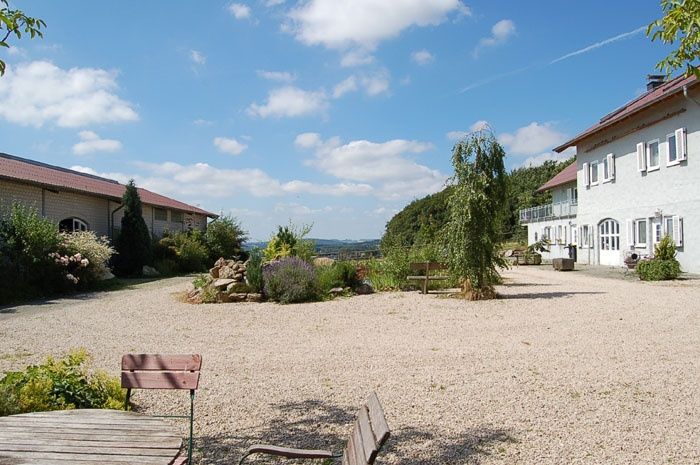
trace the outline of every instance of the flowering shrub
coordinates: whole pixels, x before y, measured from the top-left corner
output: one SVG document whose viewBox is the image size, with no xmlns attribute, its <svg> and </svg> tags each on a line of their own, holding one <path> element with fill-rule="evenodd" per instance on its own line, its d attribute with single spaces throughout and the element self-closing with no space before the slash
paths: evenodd
<svg viewBox="0 0 700 465">
<path fill-rule="evenodd" d="M 59 250 L 64 259 L 61 263 L 61 266 L 70 268 L 69 274 L 72 274 L 79 281 L 72 281 L 76 284 L 81 282 L 85 284 L 96 281 L 101 279 L 110 272 L 108 265 L 109 260 L 115 251 L 110 244 L 107 237 L 97 237 L 93 231 L 83 231 L 82 232 L 62 233 L 61 236 L 62 241 Z M 65 257 L 71 263 L 65 264 Z M 79 267 L 70 265 L 80 263 Z"/>
<path fill-rule="evenodd" d="M 59 254 L 61 253 L 53 252 L 48 255 L 61 269 L 66 280 L 76 285 L 80 282 L 80 278 L 78 277 L 81 273 L 81 268 L 86 268 L 90 262 L 87 259 L 83 258 L 80 253 L 70 256 Z"/>
<path fill-rule="evenodd" d="M 315 270 L 312 265 L 297 257 L 288 257 L 271 262 L 263 267 L 264 292 L 267 298 L 284 304 L 291 303 L 302 302 L 316 299 L 318 295 L 318 288 Z"/>
</svg>

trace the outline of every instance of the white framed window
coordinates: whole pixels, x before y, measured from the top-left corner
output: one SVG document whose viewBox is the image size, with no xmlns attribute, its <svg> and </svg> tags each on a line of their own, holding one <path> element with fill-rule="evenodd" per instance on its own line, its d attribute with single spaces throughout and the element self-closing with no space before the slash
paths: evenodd
<svg viewBox="0 0 700 465">
<path fill-rule="evenodd" d="M 680 160 L 678 159 L 678 155 L 675 132 L 666 136 L 667 144 L 667 166 L 671 166 L 679 164 Z"/>
<path fill-rule="evenodd" d="M 647 219 L 635 219 L 634 222 L 634 245 L 639 248 L 647 246 L 647 226 L 648 222 Z"/>
<path fill-rule="evenodd" d="M 560 243 L 563 241 L 563 236 L 562 225 L 558 225 L 556 229 L 556 240 L 559 244 Z"/>
<path fill-rule="evenodd" d="M 596 161 L 590 164 L 590 185 L 598 185 L 599 181 L 599 163 Z"/>
<path fill-rule="evenodd" d="M 602 160 L 602 182 L 605 183 L 611 181 L 610 174 L 609 161 L 606 156 L 606 158 Z"/>
<path fill-rule="evenodd" d="M 657 170 L 660 168 L 659 140 L 660 139 L 656 139 L 648 142 L 646 148 L 647 160 L 647 164 L 646 168 L 647 172 Z"/>
<path fill-rule="evenodd" d="M 599 244 L 599 250 L 612 251 L 620 250 L 619 227 L 619 223 L 612 219 L 607 219 L 599 224 L 599 235 L 600 239 Z"/>
<path fill-rule="evenodd" d="M 171 222 L 180 223 L 184 222 L 183 221 L 183 213 L 179 211 L 171 211 L 170 214 L 171 218 Z"/>
<path fill-rule="evenodd" d="M 161 221 L 167 221 L 167 209 L 155 208 L 153 210 L 154 220 Z"/>
<path fill-rule="evenodd" d="M 542 235 L 543 239 L 551 240 L 551 227 L 544 227 Z"/>
<path fill-rule="evenodd" d="M 75 217 L 71 217 L 60 221 L 59 226 L 59 230 L 62 232 L 71 232 L 88 231 L 89 227 L 87 223 L 80 219 Z"/>
<path fill-rule="evenodd" d="M 580 246 L 583 247 L 588 247 L 589 245 L 589 227 L 588 225 L 584 225 L 582 226 L 581 227 L 581 242 Z"/>
<path fill-rule="evenodd" d="M 683 246 L 683 218 L 679 216 L 664 216 L 664 222 L 663 231 L 665 235 L 669 235 L 673 240 L 677 248 Z"/>
<path fill-rule="evenodd" d="M 656 218 L 652 220 L 652 234 L 653 244 L 658 244 L 662 238 L 664 234 L 664 226 L 661 218 Z"/>
</svg>

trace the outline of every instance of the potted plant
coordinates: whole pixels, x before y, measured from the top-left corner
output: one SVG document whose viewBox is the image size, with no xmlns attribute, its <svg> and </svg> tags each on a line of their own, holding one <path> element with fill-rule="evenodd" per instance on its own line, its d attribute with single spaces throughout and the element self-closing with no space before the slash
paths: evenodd
<svg viewBox="0 0 700 465">
<path fill-rule="evenodd" d="M 528 246 L 522 256 L 525 264 L 527 265 L 531 264 L 536 265 L 540 265 L 542 261 L 541 252 L 549 252 L 548 246 L 551 244 L 548 238 L 543 238 L 539 240 Z"/>
</svg>

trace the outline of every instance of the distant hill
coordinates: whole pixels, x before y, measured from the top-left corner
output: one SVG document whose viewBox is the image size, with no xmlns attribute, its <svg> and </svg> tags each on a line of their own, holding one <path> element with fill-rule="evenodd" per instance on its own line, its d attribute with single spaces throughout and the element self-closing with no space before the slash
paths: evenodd
<svg viewBox="0 0 700 465">
<path fill-rule="evenodd" d="M 342 251 L 354 251 L 352 252 L 371 250 L 378 250 L 380 241 L 379 239 L 361 240 L 350 240 L 346 239 L 342 240 L 336 239 L 319 239 L 309 238 L 316 243 L 316 253 L 324 255 L 334 255 L 338 254 Z M 263 248 L 267 247 L 267 241 L 263 242 L 248 242 L 243 245 L 244 250 L 250 250 L 256 247 Z"/>
</svg>

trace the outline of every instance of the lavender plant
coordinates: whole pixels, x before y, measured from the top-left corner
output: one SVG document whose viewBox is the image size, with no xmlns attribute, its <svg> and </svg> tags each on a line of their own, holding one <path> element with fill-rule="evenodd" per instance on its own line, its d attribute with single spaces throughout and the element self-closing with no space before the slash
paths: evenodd
<svg viewBox="0 0 700 465">
<path fill-rule="evenodd" d="M 269 263 L 263 267 L 264 292 L 268 299 L 277 301 L 283 304 L 309 301 L 317 299 L 318 295 L 318 289 L 316 273 L 312 265 L 297 257 L 287 257 Z"/>
</svg>

